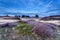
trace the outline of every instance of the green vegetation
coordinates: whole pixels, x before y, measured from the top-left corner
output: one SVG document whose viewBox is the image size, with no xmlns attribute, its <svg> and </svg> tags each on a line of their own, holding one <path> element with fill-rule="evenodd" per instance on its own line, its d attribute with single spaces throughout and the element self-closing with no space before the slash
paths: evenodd
<svg viewBox="0 0 60 40">
<path fill-rule="evenodd" d="M 16 32 L 20 35 L 31 35 L 32 33 L 32 26 L 27 24 L 27 23 L 20 21 L 20 24 L 15 28 Z"/>
</svg>

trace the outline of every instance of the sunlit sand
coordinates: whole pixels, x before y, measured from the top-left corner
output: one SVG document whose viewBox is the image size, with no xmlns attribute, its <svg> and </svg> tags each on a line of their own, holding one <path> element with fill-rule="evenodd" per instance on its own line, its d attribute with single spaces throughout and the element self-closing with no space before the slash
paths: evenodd
<svg viewBox="0 0 60 40">
<path fill-rule="evenodd" d="M 7 19 L 0 19 L 0 24 L 2 24 L 14 22 L 18 22 L 19 20 Z"/>
<path fill-rule="evenodd" d="M 53 23 L 59 25 L 60 25 L 60 20 L 50 20 L 46 21 L 35 18 L 21 18 L 21 20 L 34 20 L 39 22 L 48 23 Z"/>
</svg>

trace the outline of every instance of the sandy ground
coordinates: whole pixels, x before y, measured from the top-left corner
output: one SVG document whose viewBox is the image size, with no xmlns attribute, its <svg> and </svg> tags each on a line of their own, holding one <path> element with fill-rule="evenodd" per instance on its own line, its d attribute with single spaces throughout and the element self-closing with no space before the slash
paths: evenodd
<svg viewBox="0 0 60 40">
<path fill-rule="evenodd" d="M 60 25 L 60 20 L 53 20 L 45 21 L 41 20 L 40 22 L 49 23 L 53 23 L 59 25 Z"/>
<path fill-rule="evenodd" d="M 47 21 L 41 20 L 37 18 L 21 18 L 21 20 L 31 20 L 31 19 L 39 22 L 48 23 L 53 23 L 59 25 L 60 25 L 60 20 L 51 20 Z"/>
<path fill-rule="evenodd" d="M 48 23 L 53 23 L 59 25 L 60 25 L 60 20 L 51 20 L 47 21 L 41 20 L 37 18 L 21 18 L 21 20 L 31 20 L 31 19 L 39 22 Z M 11 19 L 0 19 L 0 24 L 8 23 L 12 22 L 16 22 L 20 20 L 17 20 L 13 19 L 15 20 Z"/>
<path fill-rule="evenodd" d="M 18 22 L 19 20 L 7 19 L 0 19 L 0 24 L 3 24 L 13 22 Z"/>
</svg>

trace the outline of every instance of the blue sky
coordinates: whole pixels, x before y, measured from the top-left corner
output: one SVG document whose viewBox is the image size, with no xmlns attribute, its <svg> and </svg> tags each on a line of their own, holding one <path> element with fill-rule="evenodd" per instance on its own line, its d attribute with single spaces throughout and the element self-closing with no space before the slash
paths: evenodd
<svg viewBox="0 0 60 40">
<path fill-rule="evenodd" d="M 60 14 L 60 0 L 0 0 L 0 15 L 7 12 L 18 13 L 19 12 L 24 14 L 25 12 L 26 14 L 31 13 L 38 14 L 38 15 L 42 16 L 55 15 Z"/>
</svg>

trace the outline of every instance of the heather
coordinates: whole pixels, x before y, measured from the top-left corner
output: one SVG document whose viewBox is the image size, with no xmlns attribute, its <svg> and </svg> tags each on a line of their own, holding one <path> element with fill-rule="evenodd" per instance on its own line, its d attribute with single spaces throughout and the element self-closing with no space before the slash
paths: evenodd
<svg viewBox="0 0 60 40">
<path fill-rule="evenodd" d="M 55 39 L 54 38 L 56 37 L 57 25 L 50 23 L 36 22 L 38 21 L 31 20 L 25 21 L 27 20 L 23 21 L 25 20 L 21 21 L 20 22 L 19 24 L 16 28 L 16 30 L 18 34 L 24 36 L 29 35 L 27 36 L 31 35 L 29 36 L 34 37 L 38 40 L 37 38 L 41 39 L 41 40 L 45 39 L 44 40 L 47 38 L 51 39 L 52 40 L 51 38 Z M 37 36 L 36 37 L 36 35 L 37 35 Z"/>
</svg>

